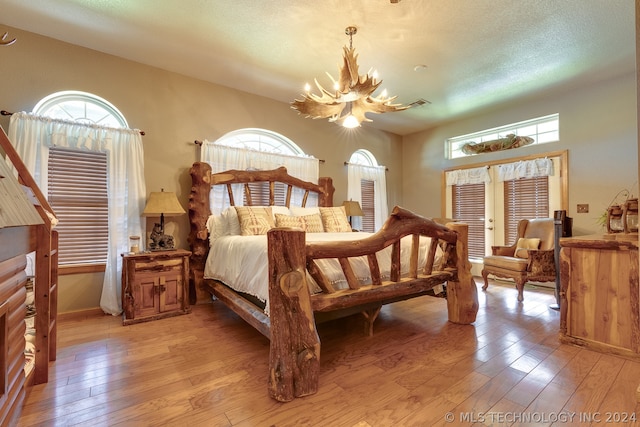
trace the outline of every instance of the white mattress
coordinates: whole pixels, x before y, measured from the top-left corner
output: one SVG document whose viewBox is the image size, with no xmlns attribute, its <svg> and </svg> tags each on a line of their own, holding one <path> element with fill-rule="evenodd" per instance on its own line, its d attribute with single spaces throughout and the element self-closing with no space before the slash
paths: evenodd
<svg viewBox="0 0 640 427">
<path fill-rule="evenodd" d="M 210 249 L 204 272 L 204 278 L 219 280 L 237 291 L 246 293 L 254 296 L 267 305 L 265 311 L 268 315 L 268 269 L 267 238 L 266 234 L 258 236 L 224 236 L 216 239 Z M 347 283 L 339 263 L 336 259 L 317 260 L 319 266 L 332 283 L 335 288 L 339 289 L 348 287 Z M 367 238 L 371 233 L 359 232 L 355 233 L 306 233 L 306 242 L 338 241 L 357 240 Z M 366 257 L 350 258 L 353 271 L 363 285 L 371 282 L 368 265 Z M 380 271 L 383 280 L 389 278 L 391 245 L 377 254 Z M 403 240 L 401 246 L 401 262 L 402 274 L 408 273 L 411 244 L 411 236 L 406 236 Z M 431 239 L 423 236 L 420 240 L 420 253 L 419 258 L 423 263 Z M 321 291 L 311 277 L 307 276 L 313 292 Z"/>
</svg>

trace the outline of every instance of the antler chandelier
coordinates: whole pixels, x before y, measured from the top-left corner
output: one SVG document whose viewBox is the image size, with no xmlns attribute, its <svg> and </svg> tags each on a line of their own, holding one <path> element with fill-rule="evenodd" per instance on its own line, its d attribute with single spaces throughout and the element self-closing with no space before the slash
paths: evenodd
<svg viewBox="0 0 640 427">
<path fill-rule="evenodd" d="M 358 73 L 357 55 L 352 45 L 352 37 L 357 33 L 357 27 L 350 26 L 345 29 L 345 33 L 349 36 L 349 47 L 344 46 L 343 62 L 337 82 L 328 72 L 327 74 L 333 83 L 333 91 L 329 91 L 324 88 L 314 79 L 316 85 L 320 91 L 320 96 L 310 93 L 310 85 L 306 85 L 302 100 L 296 99 L 291 103 L 291 107 L 307 118 L 328 118 L 330 122 L 336 122 L 347 128 L 356 128 L 363 122 L 372 122 L 365 116 L 366 112 L 379 113 L 401 111 L 410 107 L 392 103 L 396 97 L 388 97 L 385 89 L 379 96 L 372 96 L 382 82 L 373 75 L 366 74 L 361 77 Z"/>
</svg>

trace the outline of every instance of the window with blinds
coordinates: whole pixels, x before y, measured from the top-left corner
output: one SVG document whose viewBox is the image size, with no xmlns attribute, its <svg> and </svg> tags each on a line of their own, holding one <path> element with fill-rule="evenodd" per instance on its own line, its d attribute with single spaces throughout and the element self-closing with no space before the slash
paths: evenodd
<svg viewBox="0 0 640 427">
<path fill-rule="evenodd" d="M 482 259 L 485 255 L 485 183 L 476 184 L 452 185 L 452 199 L 453 209 L 452 214 L 454 219 L 467 223 L 469 227 L 468 232 L 469 258 Z"/>
<path fill-rule="evenodd" d="M 251 197 L 251 205 L 256 206 L 269 206 L 270 188 L 268 182 L 254 182 L 248 184 Z M 286 195 L 287 187 L 284 183 L 276 182 L 274 184 L 274 205 L 281 206 L 285 206 L 286 202 Z M 245 191 L 244 196 L 244 204 L 249 206 L 249 200 Z"/>
<path fill-rule="evenodd" d="M 545 218 L 549 217 L 549 192 L 548 177 L 527 178 L 507 181 L 504 182 L 505 218 L 505 240 L 509 245 L 515 242 L 517 235 L 517 228 L 518 222 L 522 219 Z"/>
<path fill-rule="evenodd" d="M 59 265 L 74 265 L 106 263 L 108 246 L 108 208 L 107 185 L 107 153 L 92 152 L 55 147 L 51 147 L 49 152 L 48 173 L 48 200 L 59 222 L 56 228 L 59 233 Z"/>
<path fill-rule="evenodd" d="M 375 182 L 372 180 L 361 180 L 361 208 L 363 212 L 362 223 L 362 231 L 367 232 L 375 232 L 375 206 L 374 202 L 375 186 Z"/>
</svg>

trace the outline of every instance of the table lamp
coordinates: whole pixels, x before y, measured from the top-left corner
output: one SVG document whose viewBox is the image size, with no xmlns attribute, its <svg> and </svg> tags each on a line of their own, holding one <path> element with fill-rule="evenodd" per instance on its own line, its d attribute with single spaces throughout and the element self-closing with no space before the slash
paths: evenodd
<svg viewBox="0 0 640 427">
<path fill-rule="evenodd" d="M 344 206 L 346 215 L 348 216 L 350 225 L 352 225 L 352 217 L 355 216 L 362 216 L 364 215 L 360 205 L 359 202 L 350 200 L 348 201 L 344 201 L 341 206 Z"/>
<path fill-rule="evenodd" d="M 160 216 L 160 224 L 156 223 L 150 236 L 150 241 L 148 246 L 149 250 L 165 250 L 174 249 L 175 246 L 173 236 L 164 234 L 164 216 L 178 216 L 186 213 L 180 204 L 174 192 L 165 192 L 162 188 L 161 192 L 151 192 L 144 210 L 141 216 L 150 217 L 155 217 Z"/>
</svg>

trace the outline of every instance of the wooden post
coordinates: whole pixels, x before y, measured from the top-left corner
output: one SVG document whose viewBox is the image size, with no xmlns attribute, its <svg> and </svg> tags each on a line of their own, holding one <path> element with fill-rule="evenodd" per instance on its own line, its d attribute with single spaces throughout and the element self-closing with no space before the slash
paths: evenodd
<svg viewBox="0 0 640 427">
<path fill-rule="evenodd" d="M 638 248 L 630 246 L 629 248 L 628 259 L 630 269 L 629 274 L 629 287 L 630 299 L 631 317 L 632 321 L 630 326 L 631 328 L 631 349 L 635 354 L 640 353 L 640 299 L 638 255 Z"/>
<path fill-rule="evenodd" d="M 562 247 L 560 250 L 560 321 L 560 330 L 559 330 L 561 337 L 567 336 L 567 324 L 568 302 L 570 295 L 568 295 L 568 290 L 571 274 L 571 248 Z"/>
<path fill-rule="evenodd" d="M 319 206 L 329 207 L 333 206 L 333 198 L 335 190 L 334 185 L 333 187 L 332 179 L 328 177 L 320 177 L 318 180 L 318 185 L 322 187 L 323 192 L 319 194 L 319 198 L 318 203 Z"/>
<path fill-rule="evenodd" d="M 191 268 L 189 272 L 189 302 L 192 306 L 198 301 L 206 301 L 209 295 L 203 288 L 203 272 L 209 247 L 208 232 L 206 228 L 206 224 L 210 210 L 210 184 L 211 168 L 209 164 L 202 162 L 195 162 L 190 170 L 192 181 L 191 193 L 189 197 L 189 203 L 188 212 L 190 220 L 190 232 L 188 238 L 192 254 L 190 258 Z"/>
<path fill-rule="evenodd" d="M 457 281 L 449 281 L 447 285 L 447 295 L 448 317 L 450 322 L 461 324 L 469 324 L 475 321 L 479 305 L 477 293 L 477 288 L 471 272 L 471 265 L 468 259 L 468 225 L 463 223 L 447 223 L 447 227 L 457 232 L 458 236 L 456 243 L 456 251 Z"/>
<path fill-rule="evenodd" d="M 305 231 L 294 229 L 274 228 L 267 233 L 268 245 L 269 273 L 270 345 L 270 358 L 269 393 L 272 398 L 284 402 L 293 400 L 294 398 L 316 393 L 318 389 L 320 360 L 320 342 L 316 329 L 306 277 Z"/>
</svg>

